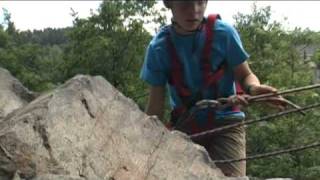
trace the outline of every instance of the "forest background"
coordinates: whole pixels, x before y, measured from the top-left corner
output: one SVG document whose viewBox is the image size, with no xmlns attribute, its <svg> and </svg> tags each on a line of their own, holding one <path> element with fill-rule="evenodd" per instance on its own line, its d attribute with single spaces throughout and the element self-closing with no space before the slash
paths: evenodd
<svg viewBox="0 0 320 180">
<path fill-rule="evenodd" d="M 103 1 L 96 14 L 92 13 L 88 18 L 79 18 L 76 12 L 72 12 L 73 26 L 66 28 L 47 28 L 42 30 L 24 31 L 17 30 L 9 12 L 4 10 L 5 21 L 0 25 L 0 66 L 7 69 L 27 87 L 35 92 L 43 92 L 51 90 L 62 84 L 67 80 L 78 74 L 101 75 L 126 96 L 133 99 L 143 111 L 147 100 L 147 85 L 139 79 L 140 70 L 143 62 L 146 48 L 152 36 L 143 25 L 154 22 L 156 32 L 165 22 L 164 10 L 155 8 L 156 1 L 149 1 Z M 280 22 L 271 21 L 271 6 L 258 8 L 254 3 L 249 14 L 238 13 L 234 16 L 236 28 L 239 32 L 245 48 L 251 56 L 249 64 L 263 83 L 272 85 L 281 90 L 310 85 L 318 82 L 318 74 L 320 66 L 320 33 L 306 29 L 297 28 L 287 32 Z M 275 150 L 304 145 L 318 141 L 320 133 L 320 125 L 318 121 L 320 110 L 309 111 L 305 116 L 295 114 L 279 118 L 272 122 L 258 124 L 247 127 L 247 155 L 259 154 Z M 291 153 L 283 155 L 248 161 L 248 176 L 265 178 L 278 177 L 290 177 L 296 179 L 318 179 L 320 175 L 320 149 L 316 148 L 304 151 Z M 302 106 L 319 102 L 319 90 L 315 90 L 287 96 L 286 98 Z M 248 115 L 248 119 L 253 119 L 275 112 L 275 111 L 263 105 L 255 104 L 244 109 Z M 169 108 L 167 108 L 165 119 L 168 119 Z"/>
</svg>

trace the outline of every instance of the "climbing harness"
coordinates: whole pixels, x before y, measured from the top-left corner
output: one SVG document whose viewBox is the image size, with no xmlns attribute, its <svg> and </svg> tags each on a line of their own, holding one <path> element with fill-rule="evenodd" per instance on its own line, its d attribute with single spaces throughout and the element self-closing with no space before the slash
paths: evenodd
<svg viewBox="0 0 320 180">
<path fill-rule="evenodd" d="M 203 85 L 193 97 L 191 91 L 187 86 L 184 80 L 184 70 L 182 62 L 178 55 L 177 51 L 172 40 L 171 30 L 170 32 L 168 29 L 166 39 L 168 49 L 171 59 L 171 67 L 170 72 L 169 79 L 168 83 L 175 89 L 182 103 L 179 106 L 175 107 L 171 113 L 171 118 L 169 124 L 167 127 L 171 128 L 171 127 L 175 128 L 181 121 L 181 119 L 185 119 L 188 112 L 190 108 L 194 106 L 199 99 L 203 99 L 205 90 L 208 89 L 217 89 L 217 85 L 219 80 L 224 76 L 226 64 L 221 64 L 214 72 L 212 69 L 210 57 L 211 57 L 212 44 L 214 37 L 212 29 L 217 19 L 221 17 L 217 14 L 211 14 L 203 23 L 202 27 L 204 27 L 198 31 L 203 31 L 206 36 L 202 56 L 200 59 L 200 64 L 202 72 Z M 202 132 L 200 131 L 204 130 L 200 128 L 196 122 L 192 122 L 190 133 Z M 215 118 L 213 112 L 208 112 L 208 123 L 206 127 L 213 127 L 212 123 Z M 240 85 L 236 82 L 236 90 L 237 94 L 242 94 L 243 91 Z M 241 110 L 236 106 L 228 106 L 230 109 L 230 111 L 238 112 Z M 212 97 L 214 100 L 220 96 L 217 91 L 214 91 Z"/>
</svg>

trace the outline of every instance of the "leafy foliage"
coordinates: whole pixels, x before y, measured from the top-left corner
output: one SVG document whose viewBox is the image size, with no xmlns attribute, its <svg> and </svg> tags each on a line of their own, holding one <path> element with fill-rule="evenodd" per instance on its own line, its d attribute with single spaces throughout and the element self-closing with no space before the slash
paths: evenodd
<svg viewBox="0 0 320 180">
<path fill-rule="evenodd" d="M 270 6 L 259 9 L 254 3 L 252 13 L 247 15 L 239 13 L 235 16 L 236 22 L 236 27 L 240 32 L 245 48 L 251 55 L 249 63 L 251 67 L 263 83 L 269 84 L 280 89 L 288 89 L 312 84 L 314 70 L 301 54 L 303 47 L 307 47 L 316 43 L 320 38 L 319 34 L 306 30 L 302 30 L 298 28 L 291 32 L 284 31 L 279 22 L 270 22 L 271 10 Z M 248 128 L 247 145 L 248 143 L 248 154 L 259 154 L 281 149 L 289 148 L 295 145 L 299 146 L 316 141 L 320 127 L 315 123 L 318 115 L 314 112 L 309 112 L 305 117 L 297 114 L 279 118 L 274 122 L 264 123 Z M 272 177 L 291 177 L 295 179 L 316 179 L 319 172 L 318 165 L 320 161 L 319 154 L 319 149 L 302 152 L 293 153 L 266 159 L 261 159 L 248 162 L 248 174 L 257 177 L 269 178 Z M 288 95 L 286 98 L 300 105 L 308 105 L 319 101 L 319 91 L 302 92 L 298 95 Z M 267 114 L 276 113 L 263 105 L 256 105 L 247 109 L 248 118 L 257 118 Z"/>
<path fill-rule="evenodd" d="M 79 19 L 75 12 L 73 15 L 75 19 L 74 26 L 69 35 L 71 40 L 65 54 L 66 63 L 64 68 L 64 72 L 66 79 L 80 73 L 94 75 L 101 75 L 105 78 L 118 89 L 126 95 L 133 98 L 139 102 L 139 97 L 146 89 L 139 78 L 140 68 L 144 58 L 144 54 L 147 44 L 150 40 L 151 36 L 145 29 L 143 25 L 151 15 L 159 15 L 157 11 L 151 9 L 154 5 L 156 1 L 104 1 L 98 10 L 98 14 L 93 14 L 87 19 Z M 162 23 L 164 19 L 155 19 L 154 23 Z"/>
<path fill-rule="evenodd" d="M 62 44 L 68 41 L 65 37 L 64 30 L 45 29 L 46 30 L 32 32 L 28 31 L 24 32 L 20 32 L 16 29 L 14 24 L 11 20 L 10 14 L 5 10 L 5 24 L 1 26 L 0 31 L 0 66 L 6 68 L 29 88 L 36 91 L 43 91 L 55 87 L 57 82 L 62 79 L 58 69 L 56 68 L 57 64 L 61 64 L 63 60 L 62 58 L 63 53 Z M 50 37 L 46 39 L 42 38 L 44 34 L 48 34 L 48 30 L 52 34 L 57 36 L 52 37 L 51 39 L 64 39 L 63 43 L 57 45 L 55 41 L 51 45 Z M 45 40 L 48 43 L 41 43 L 41 41 L 34 41 L 34 39 Z"/>
</svg>

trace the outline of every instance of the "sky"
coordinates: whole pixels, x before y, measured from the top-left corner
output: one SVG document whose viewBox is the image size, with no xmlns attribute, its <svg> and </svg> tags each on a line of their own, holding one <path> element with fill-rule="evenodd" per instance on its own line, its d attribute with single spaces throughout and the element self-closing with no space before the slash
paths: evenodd
<svg viewBox="0 0 320 180">
<path fill-rule="evenodd" d="M 57 28 L 72 26 L 71 8 L 78 13 L 79 17 L 84 18 L 90 16 L 90 9 L 95 12 L 101 2 L 97 0 L 85 1 L 86 0 L 78 1 L 21 1 L 13 0 L 9 1 L 0 0 L 0 24 L 3 18 L 2 8 L 7 9 L 11 15 L 11 19 L 15 24 L 17 29 L 22 31 L 25 30 L 43 29 L 48 27 Z M 286 30 L 291 30 L 295 27 L 300 27 L 303 29 L 308 28 L 314 31 L 320 31 L 320 25 L 319 21 L 320 17 L 320 1 L 257 1 L 258 7 L 270 5 L 272 14 L 271 19 L 282 23 Z M 206 14 L 213 13 L 219 13 L 223 19 L 233 24 L 234 22 L 233 16 L 238 12 L 247 14 L 251 12 L 252 5 L 254 1 L 216 1 L 218 0 L 212 1 L 209 0 L 207 8 Z M 158 7 L 163 7 L 162 2 L 158 2 Z M 170 16 L 170 12 L 168 10 L 168 20 Z M 287 17 L 286 21 L 283 20 Z"/>
</svg>

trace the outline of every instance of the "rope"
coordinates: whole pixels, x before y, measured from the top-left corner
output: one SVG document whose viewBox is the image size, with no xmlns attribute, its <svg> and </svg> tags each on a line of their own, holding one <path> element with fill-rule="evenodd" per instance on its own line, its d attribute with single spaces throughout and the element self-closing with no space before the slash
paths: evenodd
<svg viewBox="0 0 320 180">
<path fill-rule="evenodd" d="M 320 86 L 320 84 L 314 84 L 316 85 L 302 86 L 304 87 L 295 88 L 291 89 L 278 92 L 274 93 L 270 93 L 258 95 L 249 97 L 248 100 L 248 101 L 252 101 L 263 98 L 270 97 L 278 95 L 283 95 L 295 92 L 298 92 L 312 89 L 319 88 Z"/>
<path fill-rule="evenodd" d="M 175 129 L 179 129 L 178 128 L 182 123 L 186 123 L 199 109 L 206 108 L 214 108 L 218 109 L 220 108 L 224 108 L 229 105 L 230 106 L 234 105 L 230 103 L 228 99 L 229 98 L 220 98 L 216 100 L 205 99 L 198 102 L 197 102 L 195 106 L 190 109 L 190 110 L 183 113 L 178 120 Z M 264 101 L 271 97 L 287 94 L 297 92 L 309 90 L 313 89 L 318 88 L 320 87 L 320 84 L 316 84 L 314 85 L 304 86 L 302 87 L 291 89 L 273 93 L 270 93 L 247 97 L 247 101 L 251 102 L 255 102 Z M 297 110 L 292 112 L 299 112 L 303 115 L 306 115 L 301 107 L 297 105 L 286 99 L 283 99 L 287 104 L 297 109 Z M 285 114 L 280 114 L 280 117 L 281 116 Z M 267 115 L 266 118 L 270 118 Z M 236 127 L 237 125 L 233 126 L 231 127 Z M 241 121 L 240 125 L 243 124 Z M 249 123 L 244 123 L 247 124 L 251 124 Z"/>
<path fill-rule="evenodd" d="M 300 107 L 288 101 L 287 103 L 297 109 L 288 110 L 266 116 L 253 120 L 249 120 L 242 122 L 232 124 L 206 131 L 190 135 L 189 137 L 194 140 L 196 138 L 213 134 L 214 133 L 235 127 L 251 124 L 263 121 L 269 121 L 277 117 L 278 117 L 292 113 L 297 112 L 299 112 L 305 115 L 304 111 L 307 110 L 318 107 L 320 106 L 320 103 L 318 103 L 311 105 L 303 107 Z M 314 142 L 316 143 L 308 144 L 303 146 L 295 147 L 287 149 L 261 154 L 246 157 L 246 158 L 233 159 L 221 160 L 216 160 L 212 162 L 216 163 L 231 163 L 256 159 L 274 156 L 286 153 L 295 152 L 305 150 L 310 148 L 314 148 L 320 146 L 320 142 Z M 287 94 L 301 91 L 308 90 L 320 87 L 320 84 L 315 84 L 317 85 L 312 85 L 293 89 L 287 90 L 281 92 L 271 93 L 254 96 L 249 97 L 247 100 L 252 102 L 257 101 L 261 99 L 274 96 Z M 221 104 L 217 104 L 210 102 L 206 104 L 208 106 L 211 104 L 215 104 L 215 107 L 221 106 Z M 195 112 L 191 111 L 192 113 L 189 112 L 189 114 L 193 114 Z"/>
<path fill-rule="evenodd" d="M 224 126 L 220 128 L 216 128 L 211 130 L 205 131 L 198 133 L 193 134 L 189 136 L 192 139 L 198 138 L 204 136 L 210 135 L 214 133 L 228 129 L 235 127 L 251 124 L 263 121 L 269 121 L 277 117 L 300 111 L 304 111 L 310 109 L 315 108 L 320 106 L 320 102 L 315 104 L 303 107 L 299 109 L 293 109 L 284 111 L 266 116 L 259 118 L 255 120 L 249 120 L 242 122 L 240 122 Z"/>
<path fill-rule="evenodd" d="M 313 148 L 320 146 L 320 142 L 316 142 L 314 143 L 298 147 L 291 148 L 277 151 L 275 151 L 267 153 L 250 156 L 249 156 L 245 158 L 234 159 L 220 160 L 215 160 L 214 163 L 231 163 L 243 161 L 258 159 L 268 157 L 274 156 L 286 153 L 295 152 L 296 152 L 308 149 Z"/>
</svg>

